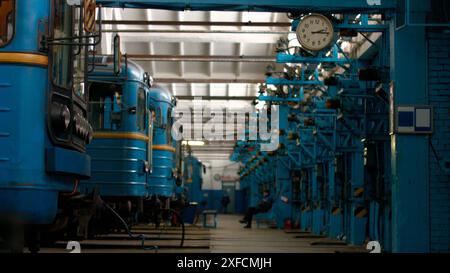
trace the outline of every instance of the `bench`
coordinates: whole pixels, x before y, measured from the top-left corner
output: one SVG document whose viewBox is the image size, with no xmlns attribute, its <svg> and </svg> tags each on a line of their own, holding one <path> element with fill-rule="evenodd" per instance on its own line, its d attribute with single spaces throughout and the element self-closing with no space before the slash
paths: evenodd
<svg viewBox="0 0 450 273">
<path fill-rule="evenodd" d="M 202 212 L 203 222 L 203 227 L 206 228 L 216 228 L 217 226 L 217 210 L 205 210 Z M 208 224 L 208 216 L 212 216 L 213 218 L 213 222 L 212 224 Z"/>
<path fill-rule="evenodd" d="M 267 212 L 265 213 L 260 213 L 255 215 L 255 217 L 257 228 L 260 228 L 261 224 L 265 224 L 270 227 L 276 225 L 275 217 L 274 216 L 273 209 L 271 209 Z"/>
</svg>

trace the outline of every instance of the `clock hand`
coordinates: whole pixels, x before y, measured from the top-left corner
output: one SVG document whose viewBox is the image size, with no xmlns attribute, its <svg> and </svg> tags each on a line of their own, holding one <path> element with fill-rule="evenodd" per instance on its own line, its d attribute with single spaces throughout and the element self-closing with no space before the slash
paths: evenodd
<svg viewBox="0 0 450 273">
<path fill-rule="evenodd" d="M 324 30 L 319 30 L 321 31 L 316 31 L 310 33 L 312 34 L 329 34 L 329 32 L 327 32 Z"/>
</svg>

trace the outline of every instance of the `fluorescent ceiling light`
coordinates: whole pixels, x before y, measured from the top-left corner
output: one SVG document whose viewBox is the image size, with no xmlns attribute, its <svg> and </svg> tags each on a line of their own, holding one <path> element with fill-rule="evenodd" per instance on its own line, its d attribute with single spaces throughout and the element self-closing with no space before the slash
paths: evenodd
<svg viewBox="0 0 450 273">
<path fill-rule="evenodd" d="M 205 142 L 203 141 L 182 141 L 182 145 L 197 146 L 204 146 L 205 144 Z"/>
</svg>

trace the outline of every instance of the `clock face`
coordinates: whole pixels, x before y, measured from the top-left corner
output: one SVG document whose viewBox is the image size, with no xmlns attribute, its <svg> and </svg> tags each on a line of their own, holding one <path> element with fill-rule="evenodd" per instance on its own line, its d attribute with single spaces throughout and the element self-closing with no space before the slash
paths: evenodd
<svg viewBox="0 0 450 273">
<path fill-rule="evenodd" d="M 216 181 L 220 181 L 222 177 L 221 176 L 220 174 L 215 174 L 214 177 L 215 182 Z"/>
<path fill-rule="evenodd" d="M 296 31 L 298 39 L 303 48 L 307 50 L 314 51 L 319 51 L 324 49 L 328 47 L 332 42 L 334 38 L 334 29 L 333 25 L 330 20 L 326 17 L 322 15 L 318 14 L 311 14 L 303 18 L 299 24 Z"/>
</svg>

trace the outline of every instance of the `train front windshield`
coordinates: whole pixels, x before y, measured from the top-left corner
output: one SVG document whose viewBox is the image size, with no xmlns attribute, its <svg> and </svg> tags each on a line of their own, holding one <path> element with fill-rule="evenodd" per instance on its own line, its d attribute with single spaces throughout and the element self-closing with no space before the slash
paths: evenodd
<svg viewBox="0 0 450 273">
<path fill-rule="evenodd" d="M 89 102 L 91 109 L 89 112 L 89 120 L 95 131 L 110 130 L 119 130 L 122 125 L 122 115 L 124 106 L 122 102 L 122 86 L 114 84 L 98 83 L 93 83 L 90 87 L 90 98 Z"/>
<path fill-rule="evenodd" d="M 55 85 L 67 90 L 71 89 L 73 79 L 73 92 L 79 97 L 84 100 L 85 91 L 84 90 L 84 62 L 85 52 L 70 45 L 62 43 L 64 44 L 55 44 L 53 47 L 53 63 L 52 68 L 53 82 Z M 65 0 L 57 0 L 54 9 L 54 39 L 68 39 L 79 34 L 76 29 L 74 34 L 74 24 L 76 17 L 72 8 L 67 4 Z"/>
<path fill-rule="evenodd" d="M 54 84 L 58 86 L 66 89 L 70 89 L 71 85 L 71 77 L 70 75 L 72 67 L 70 64 L 72 46 L 60 45 L 54 45 L 53 56 L 53 80 Z M 54 38 L 56 39 L 69 38 L 72 34 L 73 25 L 72 24 L 73 20 L 73 16 L 71 8 L 67 6 L 66 2 L 61 0 L 56 2 L 54 9 Z"/>
<path fill-rule="evenodd" d="M 146 94 L 144 89 L 143 88 L 139 88 L 138 93 L 137 122 L 137 129 L 140 131 L 145 131 L 146 129 L 146 103 Z"/>
<path fill-rule="evenodd" d="M 0 47 L 1 47 L 7 44 L 12 40 L 14 31 L 14 27 L 15 5 L 15 1 L 13 0 L 0 0 Z"/>
</svg>

